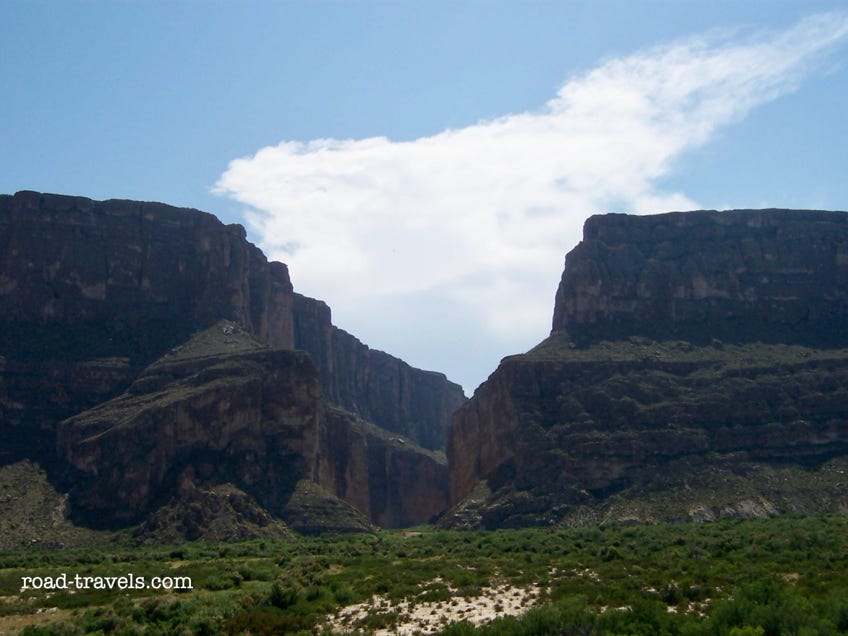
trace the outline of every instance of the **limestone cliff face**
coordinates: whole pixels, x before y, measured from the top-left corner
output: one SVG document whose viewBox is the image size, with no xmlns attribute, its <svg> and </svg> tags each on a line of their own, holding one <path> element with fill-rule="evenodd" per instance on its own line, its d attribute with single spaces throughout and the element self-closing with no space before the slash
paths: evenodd
<svg viewBox="0 0 848 636">
<path fill-rule="evenodd" d="M 848 497 L 835 479 L 834 463 L 848 456 L 848 349 L 845 345 L 848 292 L 848 214 L 768 210 L 657 215 L 648 217 L 600 216 L 586 221 L 584 241 L 569 254 L 557 297 L 553 335 L 525 355 L 508 357 L 454 417 L 447 443 L 453 511 L 446 519 L 447 525 L 492 527 L 599 521 L 606 518 L 647 520 L 703 518 L 732 514 L 848 510 Z"/>
<path fill-rule="evenodd" d="M 425 448 L 432 450 L 444 448 L 446 429 L 452 414 L 466 399 L 460 386 L 447 380 L 443 374 L 416 369 L 399 359 L 383 352 L 371 349 L 350 334 L 332 325 L 330 308 L 324 302 L 294 294 L 294 346 L 310 352 L 321 372 L 323 394 L 328 401 L 356 414 L 384 429 L 406 436 Z"/>
<path fill-rule="evenodd" d="M 285 264 L 268 263 L 261 251 L 247 241 L 241 226 L 225 226 L 210 214 L 158 204 L 116 200 L 99 202 L 84 198 L 24 192 L 0 198 L 0 353 L 5 359 L 0 378 L 0 434 L 6 448 L 21 456 L 39 445 L 38 457 L 49 456 L 55 422 L 122 392 L 144 366 L 197 331 L 225 317 L 271 345 L 292 348 L 292 287 Z"/>
<path fill-rule="evenodd" d="M 14 351 L 26 345 L 29 353 L 62 354 L 68 357 L 125 356 L 149 362 L 195 332 L 223 318 L 231 320 L 263 341 L 280 348 L 292 348 L 292 287 L 285 264 L 268 263 L 261 251 L 246 240 L 242 226 L 225 226 L 211 214 L 154 203 L 112 200 L 101 202 L 83 198 L 23 192 L 0 198 L 0 320 L 3 326 L 4 349 Z"/>
<path fill-rule="evenodd" d="M 330 490 L 362 512 L 374 523 L 382 527 L 402 527 L 429 522 L 448 507 L 449 501 L 447 464 L 443 454 L 432 452 L 417 446 L 412 440 L 399 437 L 340 409 L 328 409 L 325 413 L 323 436 L 318 464 L 318 481 Z"/>
<path fill-rule="evenodd" d="M 329 307 L 293 293 L 286 265 L 268 262 L 239 226 L 226 226 L 207 213 L 154 203 L 107 201 L 23 192 L 0 198 L 0 465 L 28 458 L 39 461 L 62 487 L 71 489 L 72 510 L 79 519 L 115 526 L 139 521 L 160 504 L 170 506 L 155 519 L 170 519 L 205 502 L 213 507 L 197 519 L 212 518 L 222 503 L 208 489 L 234 488 L 276 516 L 308 531 L 366 529 L 371 521 L 393 525 L 425 522 L 447 504 L 447 470 L 444 460 L 418 446 L 440 447 L 450 413 L 464 398 L 460 388 L 441 375 L 417 370 L 386 354 L 372 350 L 330 323 Z M 333 416 L 336 404 L 350 412 Z"/>
<path fill-rule="evenodd" d="M 124 394 L 62 422 L 57 436 L 60 451 L 80 474 L 71 492 L 73 505 L 78 515 L 120 527 L 141 520 L 167 497 L 196 484 L 232 483 L 254 497 L 265 508 L 279 516 L 300 478 L 311 478 L 319 441 L 320 391 L 317 371 L 306 353 L 262 348 L 249 338 L 225 334 L 235 351 L 210 351 L 204 347 L 200 356 L 178 350 L 147 368 Z M 207 342 L 212 337 L 207 333 L 201 335 Z"/>
<path fill-rule="evenodd" d="M 585 222 L 583 240 L 568 256 L 556 298 L 552 330 L 568 330 L 574 338 L 642 335 L 683 338 L 706 342 L 713 338 L 737 341 L 801 342 L 827 345 L 848 344 L 848 335 L 843 327 L 848 316 L 848 217 L 845 213 L 784 210 L 742 210 L 725 212 L 704 211 L 647 216 L 611 215 L 595 216 Z"/>
<path fill-rule="evenodd" d="M 236 502 L 246 497 L 297 530 L 310 533 L 322 531 L 344 532 L 370 530 L 370 522 L 389 528 L 425 522 L 447 507 L 447 471 L 444 459 L 320 399 L 319 374 L 307 352 L 272 349 L 255 340 L 232 323 L 225 320 L 198 334 L 144 370 L 125 393 L 60 423 L 57 446 L 76 471 L 70 502 L 77 518 L 87 523 L 119 527 L 142 521 L 144 533 L 163 534 L 163 523 L 179 512 L 186 516 L 176 524 L 185 526 L 187 536 L 209 534 L 197 524 L 215 518 L 224 501 L 209 494 L 222 486 L 237 489 Z"/>
</svg>

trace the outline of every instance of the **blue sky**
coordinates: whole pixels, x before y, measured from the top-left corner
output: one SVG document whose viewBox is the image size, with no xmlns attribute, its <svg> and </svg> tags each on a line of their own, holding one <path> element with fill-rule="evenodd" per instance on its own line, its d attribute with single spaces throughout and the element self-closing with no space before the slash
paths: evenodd
<svg viewBox="0 0 848 636">
<path fill-rule="evenodd" d="M 288 262 L 296 289 L 330 303 L 336 323 L 374 347 L 388 351 L 418 366 L 442 371 L 472 391 L 505 355 L 524 351 L 547 335 L 564 254 L 578 242 L 583 219 L 596 212 L 653 212 L 686 208 L 785 207 L 848 209 L 848 15 L 844 2 L 789 1 L 545 2 L 364 2 L 129 2 L 0 0 L 0 73 L 4 88 L 0 108 L 0 193 L 29 189 L 104 198 L 156 200 L 210 211 L 226 222 L 239 222 L 270 257 Z"/>
</svg>

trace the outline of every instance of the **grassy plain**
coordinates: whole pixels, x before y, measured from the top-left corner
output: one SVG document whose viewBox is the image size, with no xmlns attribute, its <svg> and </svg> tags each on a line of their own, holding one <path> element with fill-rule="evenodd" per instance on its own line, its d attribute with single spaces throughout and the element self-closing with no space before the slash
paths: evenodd
<svg viewBox="0 0 848 636">
<path fill-rule="evenodd" d="M 427 527 L 369 534 L 253 541 L 233 544 L 190 543 L 166 547 L 134 546 L 128 541 L 92 548 L 0 552 L 0 634 L 236 634 L 333 633 L 556 634 L 848 634 L 848 516 L 827 516 L 652 525 L 620 525 L 492 531 L 444 531 Z M 55 577 L 63 574 L 96 577 L 178 576 L 191 578 L 191 590 L 109 589 L 21 591 L 22 577 Z M 493 620 L 475 625 L 485 603 Z"/>
</svg>

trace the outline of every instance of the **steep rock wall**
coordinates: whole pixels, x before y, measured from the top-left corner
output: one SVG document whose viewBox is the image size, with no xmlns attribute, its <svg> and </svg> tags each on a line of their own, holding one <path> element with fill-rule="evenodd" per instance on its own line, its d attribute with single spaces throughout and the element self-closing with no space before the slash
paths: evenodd
<svg viewBox="0 0 848 636">
<path fill-rule="evenodd" d="M 91 357 L 124 356 L 151 361 L 196 331 L 222 319 L 232 320 L 263 341 L 276 347 L 292 348 L 291 284 L 285 264 L 268 263 L 261 251 L 246 240 L 243 227 L 236 225 L 225 226 L 211 214 L 154 203 L 116 200 L 94 201 L 84 198 L 23 192 L 0 198 L 0 316 L 7 339 L 2 341 L 4 350 L 28 349 L 21 353 Z M 34 337 L 21 344 L 19 335 L 29 333 Z"/>
<path fill-rule="evenodd" d="M 417 370 L 389 355 L 371 349 L 331 324 L 328 306 L 294 294 L 285 264 L 267 262 L 261 251 L 247 241 L 241 226 L 226 226 L 207 213 L 155 203 L 115 200 L 101 202 L 79 197 L 24 192 L 0 198 L 0 464 L 33 457 L 74 492 L 74 508 L 82 518 L 120 525 L 137 518 L 179 489 L 180 473 L 217 463 L 221 470 L 203 478 L 218 483 L 233 482 L 279 514 L 296 509 L 299 523 L 314 530 L 325 522 L 310 517 L 308 501 L 279 507 L 284 485 L 276 478 L 277 500 L 252 489 L 246 471 L 253 460 L 238 454 L 255 442 L 261 446 L 274 417 L 291 419 L 276 402 L 268 382 L 278 382 L 281 394 L 295 394 L 314 380 L 285 371 L 288 356 L 259 349 L 305 349 L 319 366 L 325 399 L 353 412 L 338 420 L 351 430 L 326 436 L 323 403 L 316 409 L 310 435 L 318 445 L 310 451 L 296 450 L 297 467 L 285 475 L 325 486 L 328 492 L 306 486 L 293 489 L 330 513 L 343 512 L 351 526 L 350 513 L 325 498 L 342 497 L 378 524 L 401 525 L 426 521 L 447 504 L 447 466 L 411 441 L 438 449 L 451 413 L 464 399 L 461 389 L 440 374 Z M 188 379 L 161 371 L 168 366 L 158 358 L 173 348 L 183 352 L 200 348 L 206 371 L 196 367 Z M 228 338 L 249 337 L 254 348 L 240 357 L 197 334 L 223 319 L 230 323 Z M 377 429 L 361 435 L 357 415 L 409 439 L 387 445 Z M 337 490 L 336 464 L 346 466 L 352 486 Z M 149 447 L 149 463 L 132 454 L 136 444 Z M 319 474 L 318 455 L 334 457 Z M 344 454 L 361 452 L 366 460 L 360 465 Z M 213 382 L 199 379 L 209 373 L 225 373 Z M 218 428 L 204 427 L 203 418 L 212 418 Z M 265 450 L 268 475 L 276 474 Z M 57 424 L 67 418 L 61 429 L 57 456 Z M 350 448 L 337 443 L 340 438 L 353 440 Z M 101 432 L 89 436 L 90 425 Z M 256 374 L 261 367 L 268 381 Z"/>
<path fill-rule="evenodd" d="M 105 523 L 119 527 L 139 521 L 176 492 L 196 482 L 212 484 L 232 483 L 250 494 L 265 508 L 279 516 L 299 480 L 312 478 L 319 443 L 320 391 L 317 371 L 306 353 L 244 346 L 245 340 L 233 342 L 238 351 L 193 356 L 176 352 L 152 365 L 122 395 L 60 423 L 57 446 L 78 473 L 70 496 L 75 513 L 88 523 Z"/>
<path fill-rule="evenodd" d="M 328 401 L 356 414 L 384 429 L 406 436 L 425 448 L 433 450 L 444 448 L 446 429 L 452 414 L 466 399 L 460 386 L 447 380 L 443 374 L 413 368 L 402 360 L 380 351 L 371 349 L 350 334 L 332 325 L 330 308 L 324 302 L 294 294 L 294 347 L 309 351 L 321 372 L 323 394 Z"/>
<path fill-rule="evenodd" d="M 400 527 L 428 521 L 448 506 L 447 470 L 444 458 L 362 420 L 352 413 L 322 404 L 317 370 L 307 352 L 269 349 L 226 320 L 198 334 L 147 368 L 123 394 L 60 423 L 57 446 L 76 472 L 70 498 L 75 517 L 87 524 L 119 527 L 145 520 L 145 527 L 162 525 L 151 520 L 174 517 L 159 511 L 163 503 L 190 516 L 209 490 L 229 483 L 295 528 L 305 532 L 365 530 L 371 522 L 384 527 Z"/>
<path fill-rule="evenodd" d="M 119 394 L 147 364 L 196 332 L 225 317 L 261 339 L 277 347 L 292 348 L 292 287 L 285 264 L 267 262 L 260 250 L 246 241 L 243 227 L 223 225 L 211 214 L 154 203 L 113 200 L 100 202 L 78 197 L 21 192 L 13 196 L 0 196 L 0 357 L 0 435 L 9 460 L 21 456 L 51 457 L 55 422 Z"/>
<path fill-rule="evenodd" d="M 714 338 L 733 341 L 795 342 L 829 346 L 848 344 L 848 334 L 843 327 L 848 316 L 848 215 L 841 212 L 782 210 L 737 210 L 724 212 L 704 211 L 645 216 L 614 214 L 590 217 L 585 223 L 583 241 L 567 255 L 564 272 L 556 296 L 552 330 L 567 330 L 573 338 L 625 337 L 639 335 L 707 342 Z"/>
<path fill-rule="evenodd" d="M 559 288 L 551 337 L 526 354 L 507 358 L 454 416 L 447 442 L 453 512 L 445 521 L 447 525 L 501 527 L 601 519 L 611 510 L 636 506 L 640 520 L 693 518 L 707 510 L 707 517 L 747 510 L 820 512 L 848 507 L 844 490 L 826 476 L 830 461 L 848 456 L 848 350 L 846 343 L 848 284 L 848 213 L 757 211 L 679 213 L 646 217 L 600 216 L 586 221 L 584 241 L 569 254 Z M 794 479 L 777 484 L 762 477 L 790 465 Z"/>
<path fill-rule="evenodd" d="M 325 413 L 321 449 L 318 464 L 318 482 L 367 515 L 372 522 L 382 527 L 402 527 L 430 522 L 449 505 L 449 497 L 447 465 L 444 456 L 419 447 L 411 440 L 395 436 L 345 411 L 338 409 L 328 409 Z"/>
</svg>

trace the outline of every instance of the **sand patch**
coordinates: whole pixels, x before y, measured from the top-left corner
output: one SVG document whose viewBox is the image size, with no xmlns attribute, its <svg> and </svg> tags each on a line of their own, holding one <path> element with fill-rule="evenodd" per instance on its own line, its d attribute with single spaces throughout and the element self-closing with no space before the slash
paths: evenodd
<svg viewBox="0 0 848 636">
<path fill-rule="evenodd" d="M 329 618 L 326 627 L 333 631 L 350 632 L 363 631 L 372 633 L 376 636 L 411 636 L 415 634 L 434 634 L 449 624 L 465 620 L 475 625 L 482 625 L 499 617 L 520 615 L 537 603 L 542 595 L 539 586 L 517 587 L 503 584 L 482 588 L 479 596 L 459 596 L 458 589 L 447 587 L 451 597 L 447 600 L 431 601 L 419 601 L 407 598 L 401 601 L 391 601 L 384 596 L 374 596 L 369 601 L 343 608 Z M 442 583 L 437 579 L 434 583 Z"/>
</svg>

